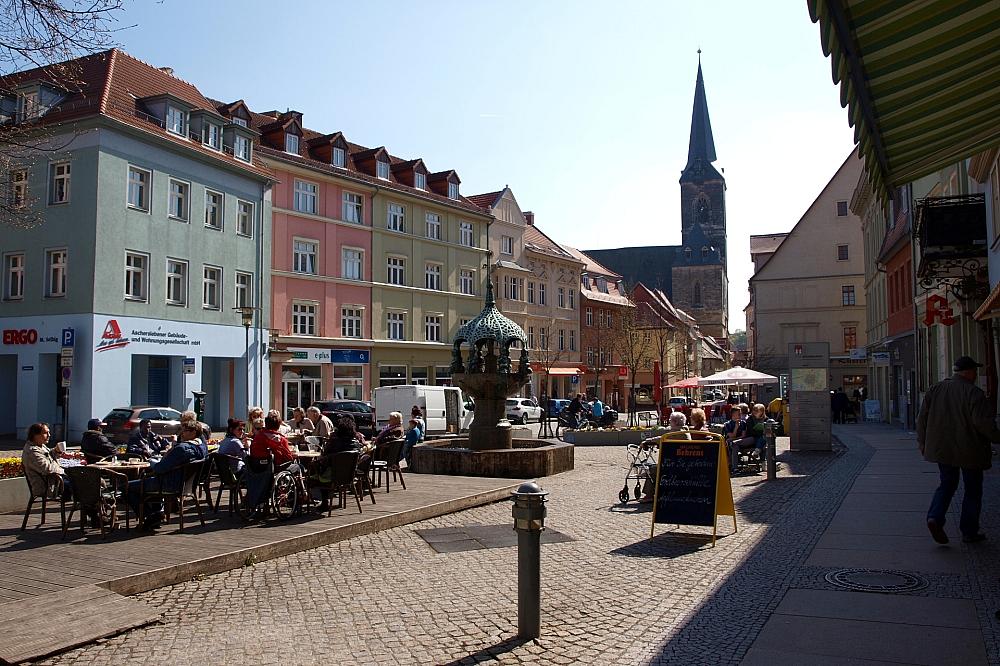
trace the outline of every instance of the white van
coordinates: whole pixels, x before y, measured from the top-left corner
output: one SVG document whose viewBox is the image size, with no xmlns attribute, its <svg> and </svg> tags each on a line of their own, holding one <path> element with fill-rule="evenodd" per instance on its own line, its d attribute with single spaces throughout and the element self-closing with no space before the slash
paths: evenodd
<svg viewBox="0 0 1000 666">
<path fill-rule="evenodd" d="M 397 411 L 403 415 L 403 425 L 405 430 L 413 405 L 420 406 L 428 429 L 424 436 L 451 433 L 455 434 L 467 429 L 472 417 L 472 412 L 466 410 L 461 389 L 453 387 L 416 385 L 399 385 L 373 388 L 372 400 L 375 413 L 376 429 L 381 429 L 388 421 L 390 412 Z"/>
</svg>

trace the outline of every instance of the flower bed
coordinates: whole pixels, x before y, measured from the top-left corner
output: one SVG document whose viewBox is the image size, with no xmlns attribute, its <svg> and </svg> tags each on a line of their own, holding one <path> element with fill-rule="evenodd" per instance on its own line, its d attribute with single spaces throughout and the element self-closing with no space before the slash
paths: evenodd
<svg viewBox="0 0 1000 666">
<path fill-rule="evenodd" d="M 23 470 L 21 460 L 20 458 L 0 458 L 0 479 L 9 478 L 14 478 L 23 476 Z"/>
</svg>

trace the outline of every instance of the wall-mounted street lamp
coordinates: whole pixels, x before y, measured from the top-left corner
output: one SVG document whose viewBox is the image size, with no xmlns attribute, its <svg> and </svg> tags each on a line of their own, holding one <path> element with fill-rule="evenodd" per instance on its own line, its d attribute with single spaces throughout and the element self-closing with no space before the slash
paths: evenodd
<svg viewBox="0 0 1000 666">
<path fill-rule="evenodd" d="M 245 329 L 245 359 L 246 357 L 245 386 L 246 410 L 249 411 L 250 406 L 250 397 L 249 356 L 250 352 L 249 335 L 249 330 L 253 325 L 256 312 L 259 309 L 250 305 L 232 308 L 241 315 L 241 322 Z"/>
<path fill-rule="evenodd" d="M 269 344 L 264 351 L 264 354 L 270 363 L 285 363 L 293 359 L 293 352 L 287 350 L 285 346 L 278 341 L 280 334 L 279 329 L 269 329 Z"/>
</svg>

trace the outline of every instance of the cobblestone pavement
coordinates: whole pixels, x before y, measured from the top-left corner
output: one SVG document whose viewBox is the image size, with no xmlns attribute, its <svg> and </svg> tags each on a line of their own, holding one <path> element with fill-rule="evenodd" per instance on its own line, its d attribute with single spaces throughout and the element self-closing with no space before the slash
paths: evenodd
<svg viewBox="0 0 1000 666">
<path fill-rule="evenodd" d="M 626 468 L 623 447 L 576 448 L 576 470 L 541 482 L 550 493 L 548 524 L 576 540 L 542 547 L 543 638 L 526 643 L 516 639 L 516 547 L 437 554 L 413 530 L 511 523 L 510 504 L 498 503 L 358 538 L 137 596 L 164 611 L 162 622 L 55 657 L 47 663 L 117 664 L 132 661 L 177 664 L 233 663 L 362 664 L 495 663 L 736 663 L 742 657 L 868 454 L 864 447 L 827 454 L 783 454 L 779 481 L 767 484 L 761 474 L 734 478 L 740 530 L 709 548 L 699 527 L 668 534 L 664 525 L 651 540 L 649 507 L 616 502 Z M 729 535 L 727 520 L 721 519 L 719 532 Z"/>
</svg>

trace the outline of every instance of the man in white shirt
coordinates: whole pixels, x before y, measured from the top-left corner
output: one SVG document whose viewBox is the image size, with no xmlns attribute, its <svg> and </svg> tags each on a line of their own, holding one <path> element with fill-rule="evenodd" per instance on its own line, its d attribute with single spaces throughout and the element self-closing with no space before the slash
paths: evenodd
<svg viewBox="0 0 1000 666">
<path fill-rule="evenodd" d="M 307 416 L 313 424 L 313 428 L 312 435 L 320 438 L 321 441 L 325 441 L 333 434 L 334 428 L 332 421 L 327 417 L 315 406 L 310 406 L 307 411 Z"/>
</svg>

